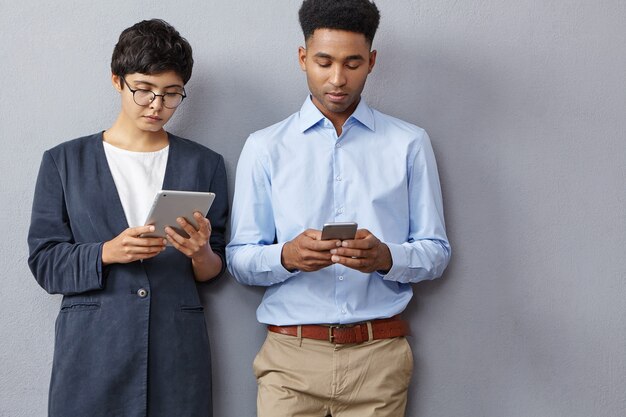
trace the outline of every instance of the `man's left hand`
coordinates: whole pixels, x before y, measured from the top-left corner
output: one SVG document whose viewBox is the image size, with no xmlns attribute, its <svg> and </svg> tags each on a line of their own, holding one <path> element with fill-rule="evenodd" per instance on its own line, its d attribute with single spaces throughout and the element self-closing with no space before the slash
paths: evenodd
<svg viewBox="0 0 626 417">
<path fill-rule="evenodd" d="M 358 229 L 354 240 L 347 240 L 343 241 L 341 247 L 331 250 L 332 257 L 331 258 L 332 262 L 344 265 L 347 267 L 366 273 L 370 273 L 375 271 L 379 271 L 384 273 L 389 271 L 393 265 L 391 254 L 387 245 L 382 242 L 367 229 Z"/>
</svg>

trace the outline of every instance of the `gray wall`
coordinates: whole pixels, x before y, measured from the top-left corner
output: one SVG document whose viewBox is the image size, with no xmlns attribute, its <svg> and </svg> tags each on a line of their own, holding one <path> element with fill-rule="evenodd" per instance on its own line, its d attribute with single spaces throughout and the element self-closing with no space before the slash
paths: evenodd
<svg viewBox="0 0 626 417">
<path fill-rule="evenodd" d="M 453 260 L 443 280 L 415 285 L 416 295 L 406 314 L 411 323 L 416 366 L 407 416 L 478 417 L 624 416 L 626 412 L 626 326 L 623 318 L 626 311 L 626 189 L 626 83 L 626 3 L 622 0 L 520 0 L 514 1 L 378 0 L 384 18 L 374 46 L 379 50 L 378 62 L 365 90 L 366 99 L 380 109 L 428 129 L 439 161 Z M 232 190 L 236 163 L 247 134 L 296 112 L 307 93 L 305 78 L 297 66 L 296 51 L 302 41 L 296 17 L 299 2 L 282 0 L 149 2 L 112 0 L 98 3 L 77 1 L 45 2 L 3 0 L 0 6 L 0 75 L 1 171 L 0 262 L 4 265 L 0 293 L 0 415 L 14 417 L 44 416 L 53 347 L 53 331 L 60 298 L 41 291 L 27 269 L 26 239 L 34 183 L 42 152 L 59 142 L 108 128 L 118 113 L 118 97 L 109 83 L 109 58 L 120 30 L 143 18 L 162 17 L 174 24 L 193 45 L 197 64 L 188 89 L 190 96 L 168 127 L 171 131 L 209 146 L 225 156 Z M 215 408 L 218 417 L 253 417 L 255 410 L 255 384 L 250 365 L 265 332 L 253 317 L 262 291 L 244 287 L 228 277 L 202 290 L 214 356 Z"/>
</svg>

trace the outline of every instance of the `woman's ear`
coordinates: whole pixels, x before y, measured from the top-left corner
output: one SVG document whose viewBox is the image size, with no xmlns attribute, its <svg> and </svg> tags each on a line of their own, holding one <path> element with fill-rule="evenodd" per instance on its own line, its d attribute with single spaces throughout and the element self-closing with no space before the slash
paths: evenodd
<svg viewBox="0 0 626 417">
<path fill-rule="evenodd" d="M 111 80 L 112 84 L 117 91 L 120 92 L 121 92 L 123 88 L 122 83 L 121 77 L 119 75 L 113 74 L 111 76 Z"/>
</svg>

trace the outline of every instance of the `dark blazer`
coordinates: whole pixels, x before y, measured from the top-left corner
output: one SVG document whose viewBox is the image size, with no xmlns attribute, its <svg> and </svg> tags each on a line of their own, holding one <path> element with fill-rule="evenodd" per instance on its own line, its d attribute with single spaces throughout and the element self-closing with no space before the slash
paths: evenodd
<svg viewBox="0 0 626 417">
<path fill-rule="evenodd" d="M 211 416 L 211 369 L 209 345 L 202 306 L 195 283 L 190 259 L 171 247 L 152 259 L 103 267 L 101 260 L 102 245 L 129 227 L 104 152 L 101 133 L 66 142 L 45 152 L 37 181 L 28 240 L 30 252 L 29 265 L 38 283 L 50 294 L 64 294 L 56 324 L 55 347 L 49 398 L 49 416 L 54 417 L 133 417 L 137 416 L 190 417 Z M 211 247 L 221 257 L 224 266 L 225 228 L 228 211 L 227 185 L 223 157 L 200 144 L 169 134 L 170 146 L 163 189 L 215 192 L 217 196 L 208 214 L 212 226 Z"/>
</svg>

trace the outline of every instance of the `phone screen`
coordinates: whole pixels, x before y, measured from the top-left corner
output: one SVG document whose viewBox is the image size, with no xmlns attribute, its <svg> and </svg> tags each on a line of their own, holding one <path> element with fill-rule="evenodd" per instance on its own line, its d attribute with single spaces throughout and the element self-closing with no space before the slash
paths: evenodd
<svg viewBox="0 0 626 417">
<path fill-rule="evenodd" d="M 357 227 L 357 223 L 353 222 L 342 222 L 338 223 L 325 223 L 322 232 L 321 240 L 326 240 L 337 239 L 340 240 L 350 240 L 355 238 Z"/>
</svg>

